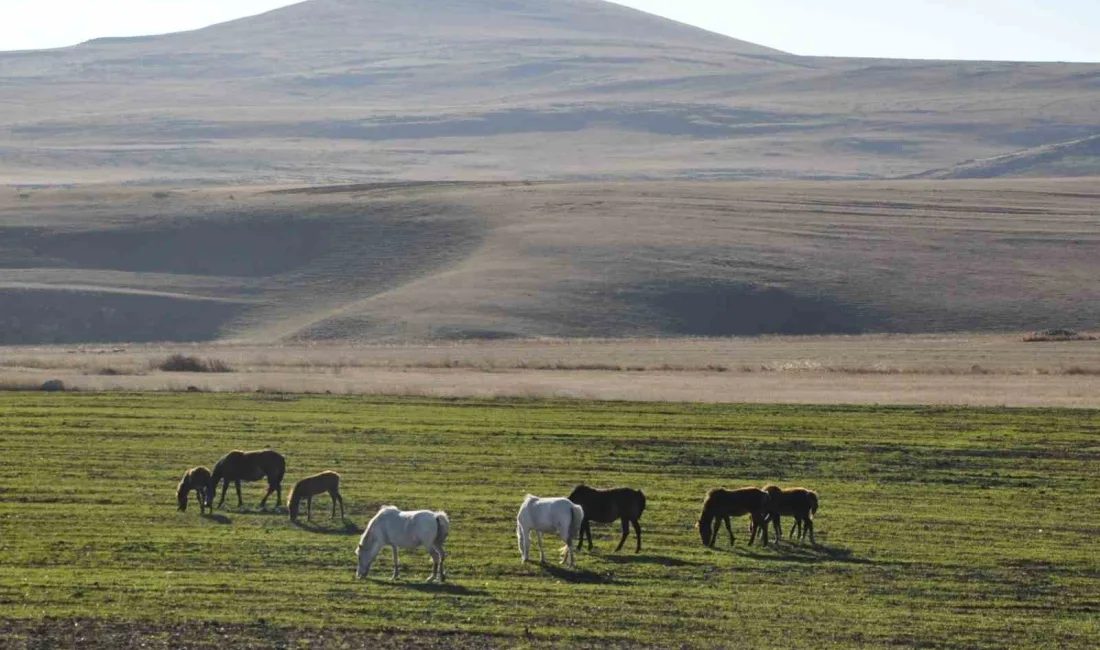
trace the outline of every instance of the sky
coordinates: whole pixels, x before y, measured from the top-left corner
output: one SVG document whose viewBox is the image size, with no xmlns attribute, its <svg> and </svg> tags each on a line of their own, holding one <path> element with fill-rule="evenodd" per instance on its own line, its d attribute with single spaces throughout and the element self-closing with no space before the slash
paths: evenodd
<svg viewBox="0 0 1100 650">
<path fill-rule="evenodd" d="M 797 54 L 812 55 L 939 59 L 977 59 L 1031 61 L 1100 61 L 1100 0 L 618 0 L 618 3 L 762 45 Z M 286 0 L 0 0 L 0 50 L 36 49 L 67 46 L 96 37 L 143 35 L 193 29 L 294 3 Z"/>
</svg>

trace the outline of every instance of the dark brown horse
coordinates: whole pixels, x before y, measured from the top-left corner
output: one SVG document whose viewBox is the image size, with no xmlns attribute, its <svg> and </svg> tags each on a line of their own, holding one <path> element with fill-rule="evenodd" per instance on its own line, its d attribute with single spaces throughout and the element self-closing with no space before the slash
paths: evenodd
<svg viewBox="0 0 1100 650">
<path fill-rule="evenodd" d="M 206 499 L 206 493 L 210 486 L 211 474 L 207 468 L 200 466 L 189 469 L 179 483 L 177 488 L 178 510 L 185 511 L 188 504 L 189 493 L 194 490 L 200 504 L 200 513 L 205 515 Z"/>
<path fill-rule="evenodd" d="M 818 497 L 816 492 L 800 487 L 783 489 L 774 485 L 768 485 L 763 488 L 769 495 L 768 517 L 773 525 L 777 543 L 782 537 L 781 516 L 791 516 L 796 520 L 791 532 L 792 537 L 798 531 L 799 541 L 803 540 L 807 531 L 810 537 L 811 544 L 816 545 L 813 528 L 813 517 L 816 513 L 818 506 Z"/>
<path fill-rule="evenodd" d="M 588 537 L 588 548 L 592 551 L 592 538 L 590 522 L 610 523 L 620 519 L 622 534 L 616 552 L 620 550 L 628 537 L 631 523 L 633 525 L 636 537 L 636 553 L 641 551 L 641 532 L 638 520 L 644 511 L 647 499 L 641 491 L 630 488 L 595 489 L 582 484 L 575 487 L 567 499 L 582 507 L 584 512 L 577 549 L 581 550 L 586 532 Z"/>
<path fill-rule="evenodd" d="M 218 507 L 222 507 L 229 481 L 234 481 L 238 498 L 238 507 L 243 506 L 240 481 L 256 481 L 267 477 L 268 490 L 260 504 L 261 508 L 265 507 L 267 499 L 273 491 L 277 493 L 277 504 L 281 502 L 281 482 L 285 473 L 285 458 L 280 454 L 272 450 L 245 451 L 233 450 L 218 461 L 213 471 L 207 496 L 207 506 L 212 507 L 218 481 L 222 482 L 222 489 Z"/>
<path fill-rule="evenodd" d="M 344 515 L 344 505 L 342 497 L 339 492 L 340 475 L 331 471 L 327 471 L 301 479 L 293 487 L 288 498 L 287 505 L 291 521 L 296 521 L 299 513 L 301 499 L 307 499 L 307 521 L 311 520 L 311 507 L 312 497 L 327 492 L 332 500 L 332 517 L 335 517 L 337 501 L 339 502 L 342 519 Z"/>
<path fill-rule="evenodd" d="M 767 544 L 766 514 L 768 510 L 769 496 L 764 490 L 752 486 L 733 490 L 718 488 L 709 490 L 705 498 L 701 515 L 697 525 L 703 544 L 711 548 L 715 545 L 721 522 L 724 521 L 732 547 L 734 538 L 730 522 L 730 517 L 750 516 L 750 546 L 754 542 L 757 532 L 763 532 L 763 545 Z"/>
</svg>

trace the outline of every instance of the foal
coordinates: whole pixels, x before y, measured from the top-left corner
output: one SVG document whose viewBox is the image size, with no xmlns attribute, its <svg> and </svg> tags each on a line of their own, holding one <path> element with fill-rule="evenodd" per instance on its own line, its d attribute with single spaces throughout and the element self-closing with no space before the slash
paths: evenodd
<svg viewBox="0 0 1100 650">
<path fill-rule="evenodd" d="M 641 491 L 628 488 L 595 489 L 580 483 L 571 493 L 567 499 L 583 508 L 584 516 L 576 549 L 581 550 L 587 532 L 589 552 L 592 550 L 592 536 L 590 522 L 611 523 L 617 519 L 621 520 L 622 537 L 615 551 L 621 550 L 629 534 L 630 527 L 632 523 L 636 537 L 636 553 L 641 551 L 641 532 L 638 520 L 644 511 L 646 504 L 645 496 Z"/>
<path fill-rule="evenodd" d="M 769 495 L 768 517 L 772 522 L 776 537 L 776 542 L 782 539 L 781 516 L 793 516 L 796 522 L 791 531 L 792 537 L 797 529 L 799 542 L 803 540 L 808 530 L 811 543 L 816 546 L 813 529 L 813 517 L 816 513 L 818 506 L 818 497 L 816 492 L 800 487 L 783 489 L 773 485 L 768 485 L 763 488 Z"/>
<path fill-rule="evenodd" d="M 200 466 L 189 469 L 179 483 L 177 488 L 178 510 L 185 511 L 188 504 L 188 498 L 190 491 L 194 490 L 200 504 L 200 513 L 205 515 L 206 501 L 206 493 L 209 487 L 211 474 L 207 468 Z"/>
<path fill-rule="evenodd" d="M 311 520 L 311 504 L 313 496 L 327 492 L 332 500 L 332 518 L 335 518 L 336 506 L 339 501 L 342 520 L 345 516 L 343 499 L 339 492 L 340 475 L 331 471 L 326 471 L 315 475 L 301 479 L 293 487 L 288 497 L 287 505 L 291 521 L 296 521 L 299 513 L 300 501 L 304 498 L 307 502 L 307 521 Z"/>
<path fill-rule="evenodd" d="M 397 580 L 399 575 L 398 547 L 411 550 L 423 545 L 433 560 L 433 571 L 427 582 L 446 581 L 443 564 L 446 554 L 443 547 L 449 533 L 449 518 L 445 512 L 424 510 L 410 511 L 401 511 L 393 505 L 382 507 L 370 521 L 360 539 L 356 551 L 358 559 L 357 578 L 367 577 L 375 558 L 387 544 L 392 548 L 394 569 L 392 579 Z"/>
<path fill-rule="evenodd" d="M 702 512 L 697 524 L 703 544 L 709 547 L 714 547 L 718 535 L 721 521 L 724 521 L 732 547 L 734 538 L 729 518 L 749 515 L 751 519 L 749 545 L 753 544 L 757 532 L 763 531 L 763 545 L 767 544 L 766 516 L 769 500 L 769 494 L 760 488 L 746 487 L 734 490 L 718 488 L 709 490 L 705 498 Z M 715 519 L 720 519 L 719 523 L 715 525 Z"/>
</svg>

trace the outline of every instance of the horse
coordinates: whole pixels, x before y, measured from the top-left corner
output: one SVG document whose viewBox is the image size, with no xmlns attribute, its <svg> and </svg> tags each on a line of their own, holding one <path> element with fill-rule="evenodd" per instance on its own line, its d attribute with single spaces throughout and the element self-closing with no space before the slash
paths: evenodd
<svg viewBox="0 0 1100 650">
<path fill-rule="evenodd" d="M 307 521 L 311 520 L 311 504 L 313 496 L 327 492 L 332 500 L 332 519 L 335 515 L 337 502 L 339 502 L 342 519 L 345 515 L 343 499 L 339 492 L 340 475 L 331 471 L 326 471 L 315 475 L 301 479 L 293 487 L 288 497 L 287 505 L 291 521 L 296 521 L 299 513 L 300 502 L 303 498 L 307 500 Z"/>
<path fill-rule="evenodd" d="M 783 489 L 774 485 L 768 485 L 763 488 L 769 495 L 768 517 L 773 525 L 777 542 L 782 539 L 781 516 L 792 516 L 796 521 L 790 532 L 792 538 L 797 530 L 799 542 L 803 540 L 808 530 L 811 543 L 816 546 L 813 529 L 813 517 L 816 513 L 818 506 L 818 496 L 816 492 L 800 487 Z"/>
<path fill-rule="evenodd" d="M 443 562 L 446 555 L 443 547 L 449 532 L 449 519 L 446 513 L 421 510 L 404 512 L 391 505 L 382 507 L 370 521 L 360 539 L 356 551 L 358 559 L 357 579 L 368 575 L 373 562 L 384 546 L 391 545 L 393 553 L 393 581 L 399 577 L 398 547 L 411 550 L 423 545 L 433 560 L 433 571 L 427 582 L 445 581 Z"/>
<path fill-rule="evenodd" d="M 559 534 L 565 542 L 562 564 L 567 562 L 570 568 L 576 565 L 571 542 L 577 537 L 584 519 L 584 508 L 564 497 L 548 498 L 541 498 L 527 493 L 517 516 L 517 527 L 516 532 L 523 563 L 528 562 L 530 551 L 530 531 L 534 530 L 539 547 L 541 563 L 546 563 L 542 542 L 542 532 Z"/>
<path fill-rule="evenodd" d="M 182 478 L 177 487 L 178 510 L 182 512 L 187 509 L 189 493 L 194 490 L 200 504 L 200 513 L 205 515 L 206 499 L 206 493 L 209 488 L 211 475 L 209 470 L 202 466 L 189 469 Z"/>
<path fill-rule="evenodd" d="M 589 552 L 593 549 L 590 522 L 611 523 L 617 519 L 621 520 L 621 539 L 615 551 L 621 550 L 629 534 L 630 527 L 632 523 L 636 537 L 636 554 L 641 551 L 641 532 L 638 520 L 644 511 L 646 504 L 646 497 L 641 491 L 628 488 L 596 489 L 580 484 L 570 493 L 568 500 L 582 507 L 584 514 L 576 549 L 581 550 L 587 532 Z"/>
<path fill-rule="evenodd" d="M 707 492 L 700 517 L 696 525 L 704 546 L 714 547 L 721 524 L 715 525 L 715 518 L 724 521 L 730 540 L 730 546 L 734 545 L 734 538 L 730 522 L 730 517 L 750 516 L 750 545 L 752 545 L 758 532 L 763 531 L 763 545 L 767 544 L 766 516 L 769 499 L 769 494 L 760 488 L 747 487 L 734 490 L 718 488 L 712 489 Z"/>
<path fill-rule="evenodd" d="M 285 473 L 285 457 L 272 450 L 244 451 L 235 450 L 228 453 L 217 462 L 213 471 L 207 496 L 207 506 L 212 508 L 218 482 L 222 481 L 222 489 L 218 507 L 222 508 L 229 481 L 234 481 L 238 498 L 238 509 L 243 505 L 241 493 L 241 481 L 257 481 L 267 476 L 268 490 L 259 505 L 263 509 L 272 492 L 277 492 L 277 505 L 281 500 L 281 482 Z"/>
</svg>

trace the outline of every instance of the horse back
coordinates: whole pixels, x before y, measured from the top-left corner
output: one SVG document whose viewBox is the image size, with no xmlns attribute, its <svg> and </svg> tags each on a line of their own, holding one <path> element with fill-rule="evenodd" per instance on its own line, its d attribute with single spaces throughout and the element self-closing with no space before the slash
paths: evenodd
<svg viewBox="0 0 1100 650">
<path fill-rule="evenodd" d="M 760 488 L 748 487 L 733 490 L 715 489 L 708 491 L 703 510 L 717 516 L 725 515 L 735 517 L 762 512 L 766 509 L 768 502 L 768 494 Z"/>
</svg>

